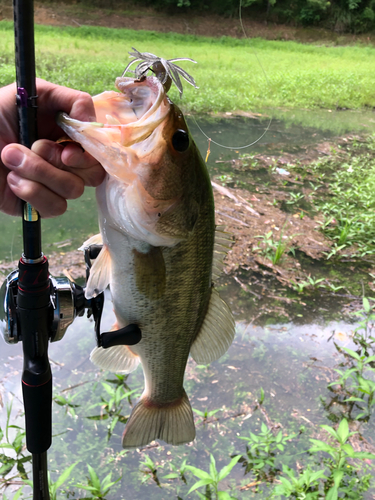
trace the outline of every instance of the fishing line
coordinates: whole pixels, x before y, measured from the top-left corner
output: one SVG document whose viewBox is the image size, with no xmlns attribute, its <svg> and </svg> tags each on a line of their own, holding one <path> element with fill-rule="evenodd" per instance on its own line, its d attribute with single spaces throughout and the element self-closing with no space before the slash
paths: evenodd
<svg viewBox="0 0 375 500">
<path fill-rule="evenodd" d="M 232 146 L 227 146 L 219 143 L 215 141 L 206 134 L 199 125 L 193 114 L 192 118 L 195 124 L 202 134 L 206 137 L 209 142 L 208 150 L 206 160 L 206 162 L 210 153 L 210 145 L 211 143 L 223 148 L 228 149 L 242 150 L 252 146 L 261 140 L 269 130 L 272 122 L 272 116 L 269 120 L 268 124 L 263 133 L 260 137 L 251 143 L 244 146 L 240 146 L 236 147 Z M 240 0 L 239 7 L 239 20 L 241 28 L 246 39 L 249 39 L 244 28 L 242 17 L 242 0 Z M 268 86 L 270 85 L 267 75 L 263 66 L 255 50 L 251 47 L 250 47 L 257 60 L 260 67 L 263 73 Z"/>
</svg>

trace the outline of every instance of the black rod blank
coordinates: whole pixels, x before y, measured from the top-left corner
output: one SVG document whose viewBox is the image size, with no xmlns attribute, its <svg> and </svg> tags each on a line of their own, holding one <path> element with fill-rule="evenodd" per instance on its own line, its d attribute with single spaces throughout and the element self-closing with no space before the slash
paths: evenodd
<svg viewBox="0 0 375 500">
<path fill-rule="evenodd" d="M 32 0 L 13 0 L 14 14 L 15 50 L 17 85 L 17 104 L 19 119 L 20 139 L 20 143 L 26 147 L 30 148 L 37 138 L 37 117 L 35 69 L 34 26 L 34 12 Z M 32 206 L 25 202 L 23 204 L 23 231 L 24 257 L 31 262 L 42 257 L 41 244 L 41 233 L 40 218 L 38 213 Z"/>
</svg>

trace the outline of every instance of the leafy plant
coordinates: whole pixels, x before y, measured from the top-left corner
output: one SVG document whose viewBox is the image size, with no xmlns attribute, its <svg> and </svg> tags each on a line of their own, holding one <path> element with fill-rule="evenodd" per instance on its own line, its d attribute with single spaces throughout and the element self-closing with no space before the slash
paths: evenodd
<svg viewBox="0 0 375 500">
<path fill-rule="evenodd" d="M 125 416 L 121 414 L 122 410 L 122 401 L 136 392 L 135 390 L 127 391 L 122 383 L 116 383 L 114 387 L 106 382 L 102 382 L 103 387 L 109 396 L 108 399 L 101 396 L 101 402 L 93 404 L 89 408 L 101 407 L 104 411 L 100 415 L 90 416 L 86 418 L 93 420 L 104 420 L 109 419 L 110 421 L 107 434 L 109 440 L 118 421 L 125 423 L 127 420 Z"/>
<path fill-rule="evenodd" d="M 257 246 L 252 249 L 255 250 L 260 250 L 262 254 L 269 258 L 274 265 L 275 265 L 279 262 L 286 251 L 288 246 L 288 241 L 292 238 L 289 238 L 287 242 L 283 241 L 283 234 L 282 230 L 277 241 L 273 240 L 273 233 L 274 232 L 270 231 L 264 235 L 259 235 L 255 237 L 260 239 L 262 246 L 260 247 Z M 294 254 L 295 252 L 293 247 L 290 247 L 287 252 Z"/>
<path fill-rule="evenodd" d="M 350 432 L 347 419 L 343 418 L 336 431 L 333 427 L 326 425 L 321 425 L 322 428 L 328 432 L 335 441 L 334 446 L 328 443 L 317 439 L 309 439 L 313 444 L 309 451 L 310 453 L 323 452 L 327 453 L 331 458 L 324 460 L 329 469 L 330 473 L 328 484 L 332 486 L 330 486 L 326 495 L 326 499 L 331 500 L 336 500 L 338 497 L 339 488 L 348 468 L 354 467 L 349 461 L 356 459 L 375 459 L 375 455 L 367 452 L 356 452 L 348 441 L 349 438 L 357 432 Z"/>
<path fill-rule="evenodd" d="M 51 482 L 50 473 L 48 477 L 49 481 L 49 488 L 50 500 L 57 500 L 57 491 L 70 476 L 74 468 L 77 464 L 79 462 L 76 462 L 70 466 L 66 469 L 63 472 L 55 482 Z"/>
<path fill-rule="evenodd" d="M 142 479 L 142 483 L 148 480 L 148 477 L 151 475 L 152 478 L 159 487 L 160 487 L 160 482 L 157 476 L 157 466 L 153 461 L 148 455 L 145 455 L 145 458 L 143 462 L 139 463 L 145 467 L 146 467 L 146 470 L 141 470 L 142 473 L 145 474 L 144 478 Z"/>
<path fill-rule="evenodd" d="M 112 473 L 110 473 L 104 477 L 105 478 L 101 481 L 98 476 L 94 469 L 88 464 L 87 464 L 89 475 L 87 479 L 87 484 L 78 483 L 74 486 L 89 492 L 94 497 L 100 499 L 104 498 L 109 492 L 112 487 L 122 479 L 122 475 L 116 480 L 112 482 Z"/>
<path fill-rule="evenodd" d="M 354 331 L 354 342 L 358 344 L 368 352 L 369 348 L 371 348 L 373 343 L 375 342 L 375 338 L 372 334 L 373 326 L 375 322 L 375 313 L 374 311 L 375 305 L 370 303 L 370 299 L 373 303 L 374 299 L 363 297 L 362 299 L 363 309 L 352 314 L 355 316 L 361 318 L 358 325 Z"/>
<path fill-rule="evenodd" d="M 218 489 L 220 481 L 229 475 L 231 471 L 240 459 L 242 455 L 238 455 L 231 459 L 229 464 L 225 466 L 218 472 L 216 468 L 216 464 L 214 456 L 210 453 L 210 464 L 209 473 L 205 471 L 195 467 L 187 465 L 186 469 L 191 471 L 199 480 L 189 490 L 188 494 L 204 486 L 210 491 L 212 487 L 215 500 L 228 500 L 232 499 L 228 492 L 222 491 Z M 205 496 L 198 492 L 197 492 L 200 498 L 207 498 Z"/>
<path fill-rule="evenodd" d="M 57 395 L 52 399 L 60 406 L 65 406 L 66 408 L 66 413 L 69 413 L 72 417 L 76 417 L 75 408 L 77 408 L 81 405 L 74 404 L 73 401 L 76 398 L 78 393 L 77 393 L 70 397 L 66 397 L 61 394 Z"/>
<path fill-rule="evenodd" d="M 204 412 L 194 408 L 192 408 L 193 411 L 202 418 L 202 422 L 205 423 L 206 423 L 208 418 L 213 417 L 217 412 L 221 411 L 221 408 L 213 410 L 208 411 L 207 407 Z"/>
<path fill-rule="evenodd" d="M 275 436 L 272 430 L 267 427 L 265 423 L 261 423 L 261 431 L 257 434 L 250 432 L 249 437 L 243 436 L 239 436 L 239 438 L 247 442 L 247 459 L 244 464 L 246 468 L 245 474 L 251 470 L 264 468 L 267 465 L 273 469 L 275 466 L 275 453 L 278 451 L 284 451 L 285 443 L 298 435 L 296 434 L 283 436 L 281 429 Z"/>
<path fill-rule="evenodd" d="M 293 497 L 299 500 L 314 500 L 322 497 L 319 491 L 319 480 L 327 479 L 324 473 L 324 469 L 316 471 L 312 471 L 308 466 L 303 472 L 297 473 L 294 470 L 283 464 L 283 473 L 288 477 L 280 476 L 279 479 L 281 483 L 273 489 L 273 495 L 282 495 L 286 497 Z"/>
<path fill-rule="evenodd" d="M 165 476 L 163 476 L 163 479 L 175 479 L 179 478 L 186 484 L 187 484 L 187 480 L 186 479 L 185 474 L 187 470 L 186 464 L 187 460 L 185 458 L 181 464 L 179 468 L 172 463 L 170 463 L 170 466 L 173 472 Z"/>
<path fill-rule="evenodd" d="M 285 202 L 288 204 L 297 204 L 304 198 L 304 194 L 297 192 L 299 193 L 296 193 L 290 192 L 290 199 Z"/>
<path fill-rule="evenodd" d="M 299 293 L 303 292 L 306 288 L 310 289 L 315 288 L 325 288 L 325 286 L 326 285 L 320 284 L 326 280 L 323 278 L 315 278 L 310 276 L 312 275 L 308 275 L 306 280 L 302 281 L 297 281 L 291 280 L 290 283 L 293 289 Z"/>
<path fill-rule="evenodd" d="M 0 449 L 10 450 L 11 456 L 4 453 L 0 453 L 0 475 L 4 478 L 16 467 L 17 473 L 11 477 L 7 477 L 6 481 L 10 481 L 18 477 L 23 480 L 27 480 L 28 476 L 25 469 L 25 464 L 31 461 L 32 457 L 28 454 L 24 455 L 25 447 L 25 431 L 20 427 L 16 425 L 11 425 L 10 421 L 12 409 L 12 402 L 6 407 L 7 415 L 5 427 L 5 433 L 0 426 Z M 10 437 L 12 430 L 16 431 L 14 437 Z"/>
</svg>

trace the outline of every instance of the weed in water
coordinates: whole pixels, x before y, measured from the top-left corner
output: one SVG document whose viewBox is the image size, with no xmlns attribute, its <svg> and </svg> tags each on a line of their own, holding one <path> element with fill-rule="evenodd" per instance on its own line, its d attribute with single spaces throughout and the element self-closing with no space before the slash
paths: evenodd
<svg viewBox="0 0 375 500">
<path fill-rule="evenodd" d="M 226 491 L 222 491 L 218 489 L 220 481 L 227 477 L 233 468 L 241 458 L 241 455 L 237 455 L 231 460 L 229 464 L 225 466 L 218 472 L 216 468 L 216 464 L 214 456 L 210 453 L 210 462 L 209 473 L 198 468 L 189 465 L 185 467 L 200 479 L 189 490 L 188 494 L 202 487 L 206 487 L 206 490 L 210 497 L 216 500 L 229 500 L 233 498 Z M 201 499 L 205 499 L 208 497 L 198 492 L 197 493 Z M 211 496 L 213 492 L 214 497 Z"/>
<path fill-rule="evenodd" d="M 12 409 L 12 402 L 7 407 L 7 418 L 5 428 L 5 433 L 0 426 L 0 448 L 4 450 L 10 450 L 10 457 L 5 453 L 0 453 L 0 474 L 3 479 L 4 486 L 8 482 L 18 478 L 25 481 L 29 479 L 24 465 L 31 461 L 31 454 L 24 455 L 25 447 L 25 433 L 23 429 L 16 425 L 10 425 L 10 421 Z M 15 467 L 17 471 L 10 476 L 9 475 L 14 469 Z M 15 436 L 11 438 L 9 435 L 15 431 Z M 3 440 L 5 436 L 5 441 Z"/>
<path fill-rule="evenodd" d="M 366 356 L 363 349 L 360 354 L 344 346 L 343 349 L 354 362 L 355 366 L 345 372 L 341 378 L 347 380 L 351 379 L 351 385 L 347 389 L 351 395 L 349 398 L 344 400 L 346 402 L 355 402 L 357 407 L 362 411 L 356 415 L 356 419 L 368 419 L 371 414 L 372 408 L 375 403 L 374 397 L 375 395 L 375 382 L 369 378 L 365 378 L 364 371 L 373 375 L 375 372 L 375 368 L 371 368 L 371 363 L 375 363 L 375 355 L 371 356 Z"/>
<path fill-rule="evenodd" d="M 111 480 L 112 473 L 110 473 L 101 481 L 98 476 L 94 469 L 88 464 L 87 464 L 89 475 L 87 479 L 87 483 L 83 484 L 79 483 L 74 486 L 89 492 L 94 498 L 103 499 L 108 493 L 113 486 L 121 480 L 121 476 L 115 481 Z"/>
<path fill-rule="evenodd" d="M 148 455 L 145 455 L 144 461 L 139 463 L 145 467 L 146 468 L 140 471 L 145 475 L 142 479 L 142 483 L 146 482 L 149 478 L 150 477 L 152 478 L 159 487 L 161 487 L 160 482 L 157 475 L 157 466 L 153 461 Z"/>
<path fill-rule="evenodd" d="M 77 393 L 72 396 L 68 397 L 70 396 L 65 397 L 64 395 L 60 394 L 54 397 L 53 400 L 60 406 L 61 406 L 65 407 L 66 411 L 66 413 L 70 414 L 72 417 L 76 417 L 75 408 L 77 408 L 81 405 L 77 405 L 73 403 L 73 401 L 76 397 L 78 393 Z"/>
<path fill-rule="evenodd" d="M 187 480 L 186 479 L 185 474 L 187 470 L 186 465 L 186 458 L 182 463 L 180 467 L 175 466 L 173 463 L 170 463 L 170 468 L 171 466 L 172 471 L 171 473 L 165 476 L 163 476 L 163 479 L 175 479 L 179 478 L 180 479 L 186 484 L 187 484 Z"/>
<path fill-rule="evenodd" d="M 55 482 L 52 482 L 49 473 L 49 486 L 50 500 L 57 500 L 57 491 L 70 476 L 74 468 L 77 464 L 79 462 L 76 462 L 63 471 L 63 472 Z"/>
<path fill-rule="evenodd" d="M 370 349 L 374 350 L 372 347 L 375 341 L 375 338 L 372 334 L 373 329 L 375 321 L 375 304 L 373 304 L 375 299 L 364 297 L 362 298 L 363 309 L 354 313 L 352 315 L 361 318 L 356 329 L 354 331 L 354 342 L 364 348 L 368 355 Z"/>
<path fill-rule="evenodd" d="M 208 418 L 213 417 L 217 412 L 222 411 L 221 408 L 209 411 L 207 409 L 203 412 L 197 409 L 193 408 L 192 409 L 193 411 L 202 418 L 202 422 L 205 423 L 206 423 Z"/>
<path fill-rule="evenodd" d="M 319 492 L 320 482 L 319 480 L 323 480 L 327 479 L 324 473 L 326 471 L 324 470 L 313 471 L 308 467 L 302 472 L 297 473 L 292 469 L 285 465 L 283 465 L 283 472 L 286 477 L 280 476 L 279 479 L 281 483 L 274 488 L 273 493 L 275 495 L 281 495 L 288 497 L 299 499 L 310 500 L 320 499 L 323 498 Z"/>
<path fill-rule="evenodd" d="M 101 407 L 102 411 L 100 415 L 86 417 L 91 420 L 104 420 L 109 419 L 107 438 L 110 439 L 110 438 L 118 421 L 126 424 L 127 418 L 121 414 L 123 408 L 121 403 L 125 399 L 129 399 L 131 395 L 137 391 L 126 391 L 124 385 L 121 383 L 116 384 L 115 387 L 105 382 L 101 382 L 103 387 L 109 396 L 109 399 L 101 397 L 101 402 L 93 404 L 88 408 L 89 410 L 96 407 Z"/>
<path fill-rule="evenodd" d="M 239 438 L 247 442 L 246 450 L 247 458 L 242 460 L 243 465 L 246 467 L 245 474 L 255 469 L 264 469 L 267 465 L 273 470 L 275 466 L 276 451 L 284 451 L 285 443 L 298 435 L 296 434 L 283 436 L 281 429 L 275 436 L 271 429 L 267 428 L 266 424 L 262 423 L 260 433 L 256 434 L 250 432 L 249 437 L 239 436 Z"/>
<path fill-rule="evenodd" d="M 372 460 L 375 459 L 375 455 L 367 452 L 356 452 L 348 441 L 349 438 L 357 432 L 350 432 L 348 422 L 345 418 L 340 423 L 336 431 L 333 427 L 326 425 L 320 426 L 328 432 L 335 441 L 333 445 L 323 441 L 311 438 L 310 440 L 313 444 L 309 451 L 310 453 L 325 452 L 331 457 L 323 459 L 323 463 L 329 468 L 329 475 L 326 484 L 326 489 L 328 488 L 325 498 L 331 500 L 337 500 L 344 476 L 348 475 L 348 471 L 351 469 L 355 470 L 356 467 L 351 460 L 358 459 L 364 460 L 368 459 Z M 353 496 L 349 498 L 361 498 Z"/>
<path fill-rule="evenodd" d="M 325 255 L 327 260 L 332 259 L 330 258 L 335 257 L 339 256 L 339 252 L 346 246 L 345 244 L 341 245 L 338 245 L 336 242 L 331 248 L 330 252 L 323 252 Z"/>
<path fill-rule="evenodd" d="M 310 276 L 312 275 L 308 275 L 306 280 L 302 281 L 298 281 L 291 280 L 290 283 L 293 289 L 299 293 L 302 293 L 305 289 L 324 288 L 326 287 L 321 283 L 326 280 L 323 279 L 325 278 L 315 278 Z"/>
</svg>

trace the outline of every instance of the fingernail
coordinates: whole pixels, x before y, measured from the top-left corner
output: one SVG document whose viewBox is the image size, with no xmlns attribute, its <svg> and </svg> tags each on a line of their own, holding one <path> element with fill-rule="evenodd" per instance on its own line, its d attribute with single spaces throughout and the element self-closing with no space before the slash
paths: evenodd
<svg viewBox="0 0 375 500">
<path fill-rule="evenodd" d="M 22 163 L 24 159 L 24 153 L 17 148 L 9 148 L 3 152 L 3 161 L 10 167 L 19 167 Z"/>
</svg>

